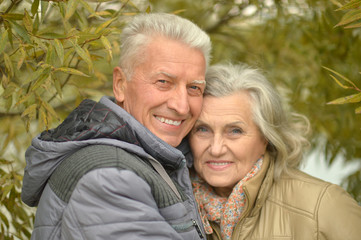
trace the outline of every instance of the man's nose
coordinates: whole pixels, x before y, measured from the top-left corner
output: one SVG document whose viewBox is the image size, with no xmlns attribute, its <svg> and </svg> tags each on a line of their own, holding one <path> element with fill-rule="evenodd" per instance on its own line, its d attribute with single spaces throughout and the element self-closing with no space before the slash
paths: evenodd
<svg viewBox="0 0 361 240">
<path fill-rule="evenodd" d="M 188 114 L 188 113 L 190 110 L 188 94 L 186 87 L 182 87 L 178 86 L 180 87 L 175 88 L 173 92 L 171 94 L 170 98 L 168 102 L 168 107 L 176 111 L 178 114 L 183 115 Z"/>
</svg>

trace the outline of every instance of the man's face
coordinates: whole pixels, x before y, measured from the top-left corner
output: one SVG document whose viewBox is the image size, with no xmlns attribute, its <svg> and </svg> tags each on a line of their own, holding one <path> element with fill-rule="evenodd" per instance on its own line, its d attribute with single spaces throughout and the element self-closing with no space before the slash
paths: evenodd
<svg viewBox="0 0 361 240">
<path fill-rule="evenodd" d="M 155 37 L 148 45 L 144 53 L 142 63 L 136 66 L 131 77 L 130 81 L 126 81 L 125 76 L 121 68 L 117 67 L 114 69 L 113 80 L 113 89 L 115 97 L 118 103 L 122 107 L 153 133 L 161 139 L 174 147 L 179 145 L 181 141 L 187 134 L 190 130 L 198 117 L 201 111 L 203 99 L 203 93 L 205 86 L 205 60 L 203 54 L 198 50 L 190 48 L 184 44 L 174 40 L 167 39 L 163 37 Z"/>
</svg>

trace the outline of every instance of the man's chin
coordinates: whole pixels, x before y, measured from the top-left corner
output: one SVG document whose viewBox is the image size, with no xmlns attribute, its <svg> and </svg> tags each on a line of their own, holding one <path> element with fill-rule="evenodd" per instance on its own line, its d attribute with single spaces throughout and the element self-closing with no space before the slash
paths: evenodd
<svg viewBox="0 0 361 240">
<path fill-rule="evenodd" d="M 176 147 L 181 143 L 182 139 L 183 138 L 171 136 L 157 136 L 165 142 L 172 146 L 172 147 Z"/>
</svg>

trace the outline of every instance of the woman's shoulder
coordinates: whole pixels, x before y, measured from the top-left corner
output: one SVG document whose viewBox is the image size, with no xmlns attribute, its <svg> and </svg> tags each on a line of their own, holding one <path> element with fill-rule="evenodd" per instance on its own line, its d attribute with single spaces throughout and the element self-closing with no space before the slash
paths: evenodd
<svg viewBox="0 0 361 240">
<path fill-rule="evenodd" d="M 305 214 L 311 217 L 315 216 L 321 204 L 325 203 L 324 199 L 331 195 L 336 199 L 342 199 L 349 194 L 339 186 L 312 176 L 297 169 L 291 169 L 286 173 L 282 174 L 280 178 L 273 183 L 268 200 L 286 208 Z"/>
</svg>

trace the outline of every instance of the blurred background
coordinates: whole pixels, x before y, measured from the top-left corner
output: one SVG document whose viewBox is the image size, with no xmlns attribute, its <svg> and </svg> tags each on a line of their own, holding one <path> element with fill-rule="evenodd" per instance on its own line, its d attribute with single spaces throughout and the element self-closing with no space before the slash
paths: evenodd
<svg viewBox="0 0 361 240">
<path fill-rule="evenodd" d="M 210 35 L 213 45 L 212 63 L 228 61 L 235 62 L 240 61 L 261 69 L 286 100 L 285 107 L 290 111 L 301 113 L 308 117 L 312 126 L 311 146 L 300 168 L 312 175 L 342 186 L 361 204 L 361 197 L 361 45 L 361 0 L 265 0 L 261 1 L 243 0 L 137 0 L 99 0 L 53 0 L 0 0 L 0 181 L 1 185 L 0 196 L 0 239 L 29 239 L 33 223 L 35 209 L 31 209 L 22 204 L 20 197 L 23 172 L 25 165 L 25 151 L 35 136 L 42 131 L 57 126 L 85 97 L 97 100 L 104 95 L 112 95 L 112 68 L 117 65 L 120 48 L 119 36 L 126 21 L 135 14 L 146 12 L 166 12 L 180 15 L 196 23 Z"/>
</svg>

